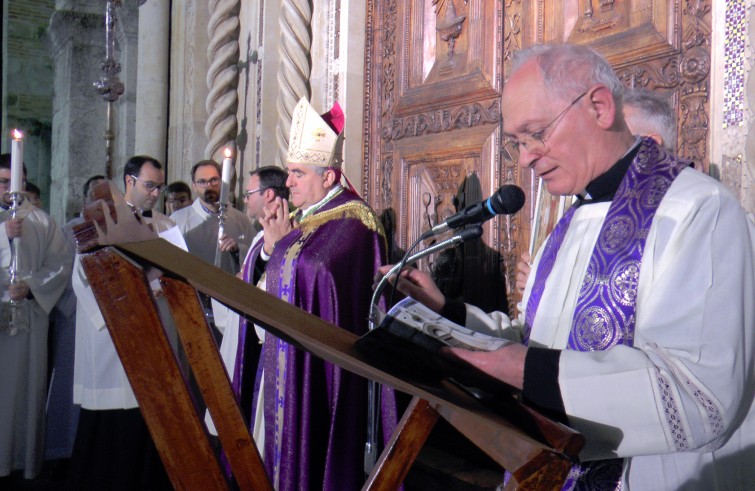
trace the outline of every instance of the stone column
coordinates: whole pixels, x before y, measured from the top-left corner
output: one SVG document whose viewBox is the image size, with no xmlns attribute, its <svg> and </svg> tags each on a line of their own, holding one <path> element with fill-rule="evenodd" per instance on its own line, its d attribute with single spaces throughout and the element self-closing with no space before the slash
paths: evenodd
<svg viewBox="0 0 755 491">
<path fill-rule="evenodd" d="M 167 156 L 168 106 L 168 96 L 170 57 L 170 1 L 148 1 L 139 8 L 138 39 L 138 66 L 136 82 L 136 103 L 135 152 L 152 156 L 164 163 Z"/>
<path fill-rule="evenodd" d="M 48 31 L 54 74 L 54 87 L 52 131 L 52 181 L 57 184 L 51 188 L 50 205 L 51 215 L 61 224 L 81 209 L 81 189 L 88 176 L 105 173 L 105 152 L 103 134 L 106 106 L 94 89 L 92 83 L 100 77 L 99 65 L 104 56 L 104 14 L 77 5 L 77 10 L 58 10 L 52 15 Z M 101 3 L 92 1 L 92 5 Z"/>
<path fill-rule="evenodd" d="M 170 114 L 168 160 L 168 183 L 179 179 L 190 183 L 190 168 L 196 162 L 202 159 L 208 142 L 204 129 L 207 118 L 205 103 L 209 91 L 205 81 L 209 66 L 207 58 L 208 37 L 207 30 L 209 15 L 206 0 L 173 0 L 171 20 L 171 49 Z"/>
<path fill-rule="evenodd" d="M 149 114 L 142 114 L 137 110 L 138 75 L 141 71 L 141 60 L 139 50 L 139 30 L 141 11 L 136 1 L 124 1 L 120 7 L 116 9 L 116 23 L 115 27 L 116 45 L 116 59 L 121 65 L 120 79 L 125 84 L 125 92 L 114 105 L 115 115 L 115 146 L 113 156 L 113 178 L 118 184 L 119 188 L 125 191 L 123 181 L 123 168 L 127 160 L 133 155 L 147 153 L 135 146 L 137 123 L 137 116 L 149 120 Z M 140 124 L 144 123 L 143 119 Z"/>
<path fill-rule="evenodd" d="M 292 120 L 292 114 L 295 107 L 301 97 L 310 97 L 309 82 L 311 71 L 311 66 L 309 58 L 312 42 L 311 24 L 312 20 L 312 8 L 307 0 L 284 0 L 279 21 L 281 33 L 280 43 L 278 47 L 280 58 L 280 64 L 278 68 L 278 80 L 279 90 L 277 103 L 278 119 L 276 138 L 278 145 L 277 164 L 285 165 L 288 152 L 288 141 Z"/>
</svg>

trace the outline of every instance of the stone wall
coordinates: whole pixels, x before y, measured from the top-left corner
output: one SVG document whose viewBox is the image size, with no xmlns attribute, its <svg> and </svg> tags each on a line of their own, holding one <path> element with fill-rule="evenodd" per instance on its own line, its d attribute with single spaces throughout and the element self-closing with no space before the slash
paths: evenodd
<svg viewBox="0 0 755 491">
<path fill-rule="evenodd" d="M 20 129 L 25 135 L 24 159 L 27 167 L 27 179 L 41 188 L 44 202 L 49 204 L 50 174 L 50 147 L 52 112 L 52 70 L 51 61 L 45 46 L 45 31 L 54 7 L 54 0 L 9 0 L 3 4 L 8 7 L 3 16 L 2 71 L 2 152 L 8 152 L 10 144 L 9 133 L 14 128 Z"/>
</svg>

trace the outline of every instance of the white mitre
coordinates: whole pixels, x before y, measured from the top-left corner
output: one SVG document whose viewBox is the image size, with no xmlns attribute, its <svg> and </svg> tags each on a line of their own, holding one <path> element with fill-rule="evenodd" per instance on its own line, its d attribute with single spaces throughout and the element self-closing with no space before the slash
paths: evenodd
<svg viewBox="0 0 755 491">
<path fill-rule="evenodd" d="M 340 168 L 341 164 L 340 152 L 336 151 L 340 148 L 340 137 L 344 123 L 344 115 L 337 101 L 331 110 L 320 116 L 303 96 L 295 107 L 292 118 L 292 124 L 289 137 L 288 163 Z"/>
</svg>

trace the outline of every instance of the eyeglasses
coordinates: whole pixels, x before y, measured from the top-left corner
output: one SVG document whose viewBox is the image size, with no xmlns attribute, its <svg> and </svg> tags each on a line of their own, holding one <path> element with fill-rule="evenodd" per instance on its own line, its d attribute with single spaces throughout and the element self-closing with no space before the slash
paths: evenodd
<svg viewBox="0 0 755 491">
<path fill-rule="evenodd" d="M 532 153 L 540 153 L 544 151 L 546 142 L 560 122 L 569 110 L 587 94 L 589 89 L 581 94 L 575 99 L 560 113 L 549 123 L 539 131 L 530 133 L 525 133 L 518 139 L 509 139 L 507 143 L 514 150 L 518 152 L 521 147 Z"/>
<path fill-rule="evenodd" d="M 218 177 L 214 177 L 208 180 L 202 179 L 194 181 L 194 182 L 197 186 L 201 188 L 205 188 L 209 186 L 210 185 L 214 186 L 218 185 L 221 181 L 222 180 Z"/>
<path fill-rule="evenodd" d="M 165 188 L 165 184 L 158 184 L 152 181 L 148 181 L 142 180 L 136 176 L 130 175 L 135 181 L 139 181 L 143 183 L 147 191 L 150 193 L 154 192 L 156 189 L 159 193 Z"/>
<path fill-rule="evenodd" d="M 260 192 L 260 193 L 270 188 L 258 188 L 258 189 L 246 191 L 243 192 L 243 198 L 246 199 L 250 198 L 250 197 L 256 193 Z"/>
</svg>

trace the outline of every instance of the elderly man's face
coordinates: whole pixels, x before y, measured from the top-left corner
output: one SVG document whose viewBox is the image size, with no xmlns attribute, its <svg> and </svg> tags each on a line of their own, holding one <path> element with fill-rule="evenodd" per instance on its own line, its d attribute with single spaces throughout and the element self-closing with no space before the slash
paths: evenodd
<svg viewBox="0 0 755 491">
<path fill-rule="evenodd" d="M 306 208 L 315 204 L 322 200 L 334 185 L 328 178 L 328 171 L 323 175 L 318 175 L 314 166 L 291 163 L 287 164 L 288 174 L 286 185 L 290 191 L 290 200 L 293 205 L 300 208 Z"/>
<path fill-rule="evenodd" d="M 596 130 L 590 126 L 586 115 L 590 97 L 589 91 L 580 98 L 565 100 L 549 95 L 539 69 L 533 60 L 521 67 L 507 82 L 502 96 L 502 111 L 504 115 L 504 131 L 508 138 L 525 142 L 532 141 L 533 135 L 541 137 L 536 144 L 519 145 L 519 165 L 523 168 L 532 168 L 537 176 L 542 178 L 549 192 L 555 195 L 564 195 L 581 193 L 592 179 L 592 171 L 587 163 L 591 132 Z"/>
</svg>

